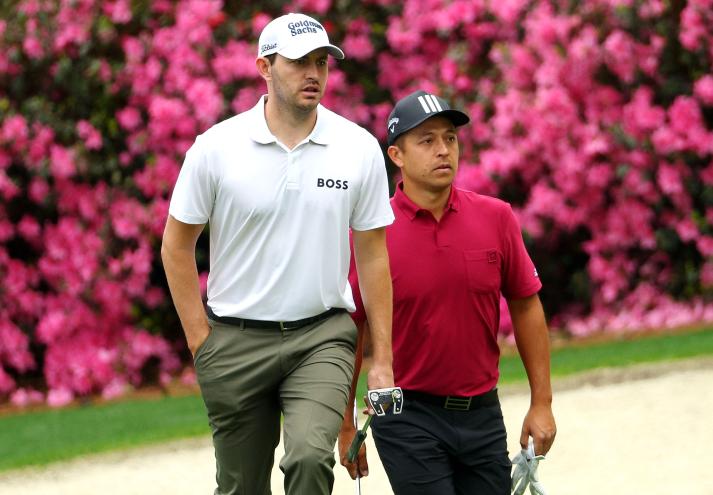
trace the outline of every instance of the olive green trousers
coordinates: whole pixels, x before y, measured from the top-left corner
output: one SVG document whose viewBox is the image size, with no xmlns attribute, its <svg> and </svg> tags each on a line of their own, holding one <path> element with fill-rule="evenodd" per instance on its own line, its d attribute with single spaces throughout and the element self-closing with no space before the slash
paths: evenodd
<svg viewBox="0 0 713 495">
<path fill-rule="evenodd" d="M 211 333 L 197 351 L 194 360 L 198 381 L 207 411 L 215 448 L 217 488 L 214 495 L 271 495 L 270 476 L 274 460 L 274 452 L 280 438 L 280 419 L 283 414 L 283 433 L 285 453 L 279 467 L 285 474 L 285 495 L 330 495 L 333 486 L 334 448 L 345 410 L 353 372 L 357 330 L 348 313 L 343 312 L 317 323 L 294 330 L 285 331 L 228 325 L 210 320 Z"/>
</svg>

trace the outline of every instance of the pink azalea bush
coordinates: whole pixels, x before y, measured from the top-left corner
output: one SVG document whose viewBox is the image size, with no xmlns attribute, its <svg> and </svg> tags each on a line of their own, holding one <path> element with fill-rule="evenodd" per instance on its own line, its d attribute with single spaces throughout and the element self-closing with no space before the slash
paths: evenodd
<svg viewBox="0 0 713 495">
<path fill-rule="evenodd" d="M 404 2 L 402 15 L 390 18 L 386 33 L 389 50 L 379 51 L 380 83 L 396 98 L 422 86 L 447 95 L 469 110 L 474 122 L 461 133 L 464 163 L 458 180 L 462 186 L 512 201 L 545 284 L 542 296 L 554 324 L 580 336 L 604 329 L 624 331 L 646 328 L 663 328 L 713 321 L 711 274 L 713 229 L 713 190 L 710 180 L 713 173 L 713 74 L 713 2 L 701 1 L 669 5 L 658 0 L 626 2 L 590 0 L 576 5 L 554 2 L 466 2 L 433 0 Z"/>
<path fill-rule="evenodd" d="M 313 12 L 349 57 L 333 65 L 324 104 L 362 125 L 384 140 L 386 117 L 394 100 L 419 87 L 440 93 L 468 111 L 473 122 L 461 131 L 462 167 L 457 181 L 465 187 L 512 202 L 545 285 L 542 297 L 553 324 L 579 336 L 598 331 L 670 327 L 713 320 L 713 27 L 713 3 L 709 0 L 672 4 L 656 0 L 589 0 L 576 5 L 544 1 L 427 0 L 347 2 L 294 0 L 279 11 L 264 12 L 249 4 L 211 0 L 57 0 L 14 0 L 0 7 L 0 398 L 22 407 L 43 401 L 59 407 L 79 396 L 98 394 L 111 398 L 148 382 L 164 385 L 175 376 L 188 383 L 195 379 L 178 321 L 169 298 L 158 255 L 171 190 L 184 155 L 196 136 L 217 121 L 253 106 L 265 89 L 254 68 L 255 40 L 266 23 L 284 11 Z M 204 291 L 208 249 L 202 239 L 197 253 Z"/>
</svg>

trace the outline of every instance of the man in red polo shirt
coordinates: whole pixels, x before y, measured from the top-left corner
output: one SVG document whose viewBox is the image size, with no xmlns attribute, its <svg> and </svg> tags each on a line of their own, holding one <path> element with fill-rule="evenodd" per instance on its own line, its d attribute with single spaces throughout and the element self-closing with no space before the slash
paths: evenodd
<svg viewBox="0 0 713 495">
<path fill-rule="evenodd" d="M 469 117 L 437 96 L 419 90 L 397 102 L 388 120 L 388 155 L 404 177 L 391 201 L 396 220 L 386 230 L 393 285 L 393 366 L 395 382 L 405 392 L 403 413 L 372 418 L 374 442 L 396 495 L 509 494 L 511 487 L 511 464 L 507 453 L 506 434 L 496 388 L 498 379 L 499 348 L 497 340 L 500 294 L 506 298 L 514 327 L 516 342 L 530 382 L 531 404 L 523 423 L 520 442 L 524 449 L 532 436 L 536 454 L 547 454 L 557 432 L 551 406 L 549 333 L 538 294 L 542 284 L 525 248 L 519 225 L 508 203 L 451 186 L 458 168 L 459 147 L 455 128 L 469 122 Z M 346 461 L 346 449 L 355 433 L 352 412 L 348 409 L 340 436 L 340 457 L 352 477 L 369 473 L 363 449 L 354 464 Z M 350 277 L 358 309 L 352 316 L 368 328 L 361 305 L 355 270 Z"/>
</svg>

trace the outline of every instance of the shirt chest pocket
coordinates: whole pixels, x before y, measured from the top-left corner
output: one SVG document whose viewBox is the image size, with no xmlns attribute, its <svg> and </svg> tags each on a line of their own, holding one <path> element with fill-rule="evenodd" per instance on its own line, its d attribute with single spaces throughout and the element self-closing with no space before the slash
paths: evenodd
<svg viewBox="0 0 713 495">
<path fill-rule="evenodd" d="M 500 290 L 501 282 L 502 255 L 498 249 L 482 249 L 480 250 L 467 250 L 463 252 L 466 268 L 468 284 L 469 290 L 479 293 L 485 293 L 496 292 Z"/>
</svg>

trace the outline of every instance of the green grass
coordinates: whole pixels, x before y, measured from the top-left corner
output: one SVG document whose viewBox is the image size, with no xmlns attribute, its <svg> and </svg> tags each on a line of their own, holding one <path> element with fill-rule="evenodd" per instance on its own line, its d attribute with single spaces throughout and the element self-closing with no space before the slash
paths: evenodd
<svg viewBox="0 0 713 495">
<path fill-rule="evenodd" d="M 705 355 L 713 355 L 713 326 L 708 328 L 690 331 L 655 335 L 624 340 L 617 340 L 587 345 L 575 344 L 556 349 L 552 353 L 551 373 L 553 377 L 559 377 L 599 368 L 628 366 L 641 363 L 676 360 Z M 501 376 L 500 383 L 507 384 L 526 380 L 525 371 L 518 355 L 511 355 L 502 357 L 500 365 Z"/>
<path fill-rule="evenodd" d="M 92 406 L 83 406 L 60 410 L 48 410 L 0 416 L 0 471 L 32 465 L 41 465 L 82 455 L 161 442 L 169 440 L 210 434 L 203 404 L 197 395 L 146 400 L 139 399 Z M 572 344 L 555 350 L 552 355 L 552 376 L 562 376 L 603 367 L 619 367 L 633 364 L 681 359 L 704 355 L 713 355 L 713 327 L 702 330 L 664 334 L 638 338 L 634 340 L 620 340 L 586 345 Z M 518 355 L 505 355 L 501 360 L 501 384 L 525 381 L 525 374 Z M 365 377 L 362 373 L 357 397 L 364 397 L 366 388 Z"/>
<path fill-rule="evenodd" d="M 199 396 L 184 396 L 147 400 L 137 400 L 93 406 L 33 412 L 23 414 L 0 416 L 0 471 L 31 465 L 41 465 L 82 455 L 194 436 L 210 434 L 203 403 Z"/>
</svg>

